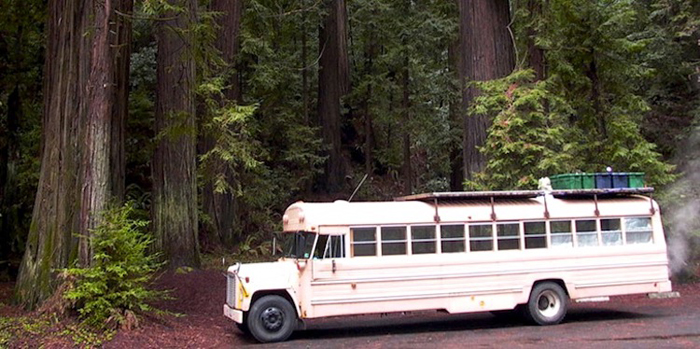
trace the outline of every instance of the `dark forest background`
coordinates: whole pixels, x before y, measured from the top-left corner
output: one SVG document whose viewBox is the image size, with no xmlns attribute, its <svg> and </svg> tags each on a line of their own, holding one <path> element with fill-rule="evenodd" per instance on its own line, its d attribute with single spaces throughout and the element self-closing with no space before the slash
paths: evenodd
<svg viewBox="0 0 700 349">
<path fill-rule="evenodd" d="M 0 279 L 17 279 L 17 300 L 31 307 L 49 296 L 55 286 L 55 270 L 73 265 L 90 266 L 94 251 L 89 238 L 107 209 L 128 202 L 142 218 L 149 220 L 154 246 L 170 268 L 201 266 L 203 253 L 266 253 L 271 233 L 280 228 L 281 212 L 294 201 L 347 199 L 365 174 L 367 179 L 354 200 L 378 200 L 411 193 L 436 191 L 534 189 L 540 176 L 578 171 L 601 172 L 608 166 L 619 172 L 645 172 L 647 185 L 654 186 L 664 211 L 675 270 L 679 275 L 695 273 L 699 225 L 700 81 L 700 2 L 683 0 L 462 0 L 445 1 L 375 0 L 77 0 L 4 0 L 0 5 Z"/>
</svg>

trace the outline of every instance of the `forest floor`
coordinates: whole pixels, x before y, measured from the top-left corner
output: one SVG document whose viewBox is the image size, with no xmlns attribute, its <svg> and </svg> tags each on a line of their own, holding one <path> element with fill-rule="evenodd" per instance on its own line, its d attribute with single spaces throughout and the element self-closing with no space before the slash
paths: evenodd
<svg viewBox="0 0 700 349">
<path fill-rule="evenodd" d="M 120 330 L 107 336 L 94 334 L 83 326 L 73 317 L 59 320 L 54 317 L 33 312 L 28 312 L 9 304 L 13 283 L 0 283 L 0 348 L 64 348 L 87 347 L 122 348 L 226 348 L 246 346 L 254 343 L 252 339 L 242 335 L 236 328 L 233 323 L 222 315 L 226 284 L 222 270 L 194 270 L 186 273 L 169 272 L 161 275 L 156 282 L 157 287 L 171 290 L 172 299 L 157 303 L 158 308 L 180 315 L 142 318 L 139 328 L 130 330 Z M 700 283 L 693 284 L 674 284 L 674 289 L 680 290 L 685 296 L 700 296 Z M 610 302 L 642 305 L 649 301 L 642 295 L 616 297 Z M 670 299 L 665 302 L 669 306 L 683 307 L 680 299 Z"/>
<path fill-rule="evenodd" d="M 226 283 L 224 275 L 221 270 L 194 270 L 184 273 L 168 272 L 159 276 L 156 282 L 156 288 L 171 290 L 171 300 L 160 301 L 155 305 L 160 309 L 176 314 L 140 318 L 140 325 L 137 329 L 121 330 L 105 335 L 93 333 L 83 326 L 73 317 L 59 320 L 52 316 L 26 311 L 19 307 L 9 304 L 14 284 L 10 282 L 0 283 L 0 348 L 63 348 L 86 347 L 123 348 L 230 348 L 240 342 L 253 343 L 239 333 L 232 322 L 223 316 Z"/>
</svg>

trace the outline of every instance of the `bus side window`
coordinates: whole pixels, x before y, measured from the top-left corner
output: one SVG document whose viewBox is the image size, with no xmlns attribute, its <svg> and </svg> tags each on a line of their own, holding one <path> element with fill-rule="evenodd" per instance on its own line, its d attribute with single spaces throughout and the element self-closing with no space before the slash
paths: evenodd
<svg viewBox="0 0 700 349">
<path fill-rule="evenodd" d="M 652 231 L 651 218 L 645 217 L 641 218 L 625 218 L 625 226 L 626 244 L 645 244 L 653 242 L 652 237 Z"/>
<path fill-rule="evenodd" d="M 323 258 L 324 256 L 324 252 L 326 248 L 329 236 L 321 234 L 318 237 L 313 255 L 313 258 L 317 259 L 319 258 Z"/>
<path fill-rule="evenodd" d="M 417 254 L 436 253 L 436 229 L 434 225 L 429 226 L 411 226 L 411 237 L 412 253 Z"/>
<path fill-rule="evenodd" d="M 524 222 L 525 247 L 526 249 L 543 248 L 547 248 L 546 230 L 546 226 L 544 221 L 538 222 Z"/>
<path fill-rule="evenodd" d="M 596 220 L 576 220 L 575 223 L 576 231 L 576 235 L 579 247 L 586 246 L 598 246 L 598 241 L 596 224 Z"/>
<path fill-rule="evenodd" d="M 351 228 L 351 251 L 353 257 L 364 256 L 377 256 L 377 245 L 376 228 L 372 227 L 373 228 Z"/>
<path fill-rule="evenodd" d="M 440 236 L 441 243 L 441 249 L 442 253 L 465 252 L 465 226 L 462 224 L 458 225 L 440 225 L 441 237 Z"/>
<path fill-rule="evenodd" d="M 601 234 L 603 245 L 622 245 L 622 234 L 620 222 L 619 217 L 614 219 L 601 219 Z"/>
<path fill-rule="evenodd" d="M 333 235 L 329 237 L 324 253 L 323 258 L 345 258 L 344 247 L 344 236 L 340 235 L 337 236 Z"/>
<path fill-rule="evenodd" d="M 520 229 L 519 224 L 515 223 L 506 223 L 504 224 L 497 224 L 497 244 L 498 250 L 514 250 L 520 249 L 520 240 L 519 233 Z"/>
<path fill-rule="evenodd" d="M 573 247 L 573 242 L 571 221 L 550 221 L 551 241 L 551 247 Z"/>
<path fill-rule="evenodd" d="M 491 224 L 481 224 L 477 225 L 469 225 L 469 237 L 470 251 L 489 251 L 493 250 L 493 228 Z"/>
<path fill-rule="evenodd" d="M 407 252 L 406 243 L 407 245 L 407 230 L 405 226 L 398 227 L 380 227 L 381 235 L 382 255 L 397 255 L 406 254 Z"/>
</svg>

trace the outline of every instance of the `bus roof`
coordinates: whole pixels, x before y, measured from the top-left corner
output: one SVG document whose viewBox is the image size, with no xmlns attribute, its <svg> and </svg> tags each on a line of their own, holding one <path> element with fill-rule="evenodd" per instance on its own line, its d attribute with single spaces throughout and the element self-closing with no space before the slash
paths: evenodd
<svg viewBox="0 0 700 349">
<path fill-rule="evenodd" d="M 612 196 L 622 196 L 634 194 L 648 194 L 653 193 L 654 189 L 650 187 L 646 188 L 621 188 L 587 189 L 555 190 L 546 191 L 542 190 L 499 191 L 472 191 L 450 192 L 435 192 L 418 194 L 394 198 L 395 201 L 405 201 L 418 200 L 423 201 L 437 199 L 442 200 L 467 199 L 498 198 L 533 198 L 549 194 L 555 197 L 561 198 L 584 197 L 590 197 L 597 196 L 601 197 Z"/>
<path fill-rule="evenodd" d="M 288 207 L 283 218 L 284 232 L 307 231 L 336 233 L 346 231 L 348 226 L 364 226 L 389 225 L 470 223 L 504 221 L 587 218 L 622 216 L 649 216 L 658 210 L 657 204 L 649 197 L 638 195 L 653 192 L 652 188 L 631 189 L 559 190 L 546 193 L 542 191 L 463 192 L 429 193 L 400 197 L 394 201 L 374 202 L 353 202 L 341 201 L 318 203 L 297 202 Z"/>
</svg>

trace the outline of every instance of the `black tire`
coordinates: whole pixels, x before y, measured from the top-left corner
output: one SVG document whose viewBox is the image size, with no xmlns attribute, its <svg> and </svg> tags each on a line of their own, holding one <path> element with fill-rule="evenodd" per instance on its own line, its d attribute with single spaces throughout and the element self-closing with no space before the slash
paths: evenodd
<svg viewBox="0 0 700 349">
<path fill-rule="evenodd" d="M 525 308 L 525 316 L 532 322 L 539 325 L 554 325 L 560 323 L 564 318 L 566 314 L 568 305 L 568 298 L 565 292 L 559 284 L 552 282 L 543 282 L 534 287 L 530 295 L 529 300 Z"/>
<path fill-rule="evenodd" d="M 297 321 L 296 313 L 293 307 L 285 298 L 274 295 L 270 295 L 262 297 L 255 302 L 248 313 L 246 319 L 246 323 L 250 334 L 257 340 L 262 343 L 283 341 L 287 339 L 295 329 Z"/>
<path fill-rule="evenodd" d="M 244 334 L 247 335 L 251 335 L 250 328 L 249 330 L 248 325 L 244 316 L 244 322 L 242 323 L 235 323 L 236 327 Z"/>
</svg>

